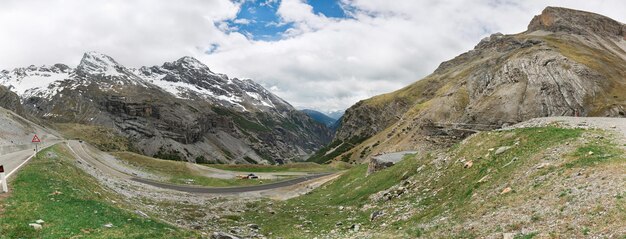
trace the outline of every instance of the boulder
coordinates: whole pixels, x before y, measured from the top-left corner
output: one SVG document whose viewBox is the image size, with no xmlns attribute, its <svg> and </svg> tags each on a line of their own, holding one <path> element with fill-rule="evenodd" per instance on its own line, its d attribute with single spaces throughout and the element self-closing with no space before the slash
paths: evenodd
<svg viewBox="0 0 626 239">
<path fill-rule="evenodd" d="M 215 232 L 211 235 L 211 239 L 239 239 L 239 237 L 235 236 L 234 235 L 223 232 Z"/>
</svg>

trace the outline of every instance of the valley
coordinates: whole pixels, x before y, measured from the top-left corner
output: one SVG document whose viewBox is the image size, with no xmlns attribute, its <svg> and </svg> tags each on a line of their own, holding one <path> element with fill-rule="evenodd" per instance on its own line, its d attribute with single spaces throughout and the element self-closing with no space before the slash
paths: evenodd
<svg viewBox="0 0 626 239">
<path fill-rule="evenodd" d="M 83 54 L 76 66 L 61 64 L 19 67 L 0 71 L 0 164 L 6 172 L 9 192 L 0 192 L 0 239 L 27 238 L 209 238 L 213 239 L 266 238 L 477 238 L 504 239 L 557 238 L 626 238 L 626 24 L 595 13 L 559 7 L 547 7 L 529 21 L 525 31 L 513 34 L 494 33 L 478 42 L 474 48 L 438 65 L 432 73 L 385 94 L 358 93 L 360 100 L 345 110 L 336 110 L 353 96 L 339 88 L 325 89 L 338 95 L 327 103 L 316 88 L 308 92 L 283 90 L 285 71 L 276 59 L 272 59 L 283 72 L 273 75 L 263 72 L 257 81 L 214 72 L 205 62 L 211 62 L 224 69 L 256 69 L 257 65 L 224 66 L 208 59 L 228 46 L 212 46 L 197 58 L 185 56 L 153 66 L 128 67 L 107 55 L 93 50 Z M 324 17 L 321 25 L 370 17 L 379 13 L 374 11 L 355 14 L 351 20 Z M 351 76 L 354 91 L 375 86 Z M 302 55 L 293 62 L 308 66 L 316 56 Z M 313 102 L 292 104 L 277 95 L 297 99 L 309 97 Z M 318 25 L 303 32 L 284 32 L 291 37 L 316 33 Z M 318 69 L 315 78 L 336 73 L 337 69 Z M 341 56 L 352 64 L 363 60 L 352 56 Z M 385 81 L 401 74 L 376 75 Z M 310 87 L 305 81 L 298 87 Z"/>
</svg>

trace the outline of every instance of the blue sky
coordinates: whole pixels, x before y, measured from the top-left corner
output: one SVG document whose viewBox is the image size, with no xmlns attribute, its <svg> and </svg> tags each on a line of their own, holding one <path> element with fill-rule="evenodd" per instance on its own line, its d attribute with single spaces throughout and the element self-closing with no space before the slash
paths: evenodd
<svg viewBox="0 0 626 239">
<path fill-rule="evenodd" d="M 277 12 L 282 0 L 247 0 L 242 4 L 241 9 L 237 14 L 236 18 L 228 21 L 230 27 L 254 40 L 273 41 L 281 39 L 286 30 L 293 27 L 293 23 L 287 23 L 282 20 Z M 347 18 L 348 16 L 343 10 L 338 0 L 309 0 L 306 3 L 313 7 L 313 12 L 318 15 L 322 15 L 331 18 Z"/>
<path fill-rule="evenodd" d="M 483 38 L 497 32 L 512 34 L 525 31 L 531 19 L 547 6 L 559 6 L 595 12 L 625 23 L 626 0 L 573 1 L 569 0 L 285 0 L 186 0 L 184 5 L 177 1 L 78 0 L 3 0 L 0 9 L 0 54 L 0 70 L 33 65 L 49 65 L 61 62 L 76 67 L 85 51 L 96 51 L 109 55 L 125 66 L 132 67 L 159 65 L 187 56 L 197 57 L 215 72 L 227 74 L 232 77 L 253 79 L 297 108 L 307 108 L 328 112 L 347 108 L 360 100 L 399 89 L 418 80 L 431 73 L 439 64 L 473 48 Z"/>
</svg>

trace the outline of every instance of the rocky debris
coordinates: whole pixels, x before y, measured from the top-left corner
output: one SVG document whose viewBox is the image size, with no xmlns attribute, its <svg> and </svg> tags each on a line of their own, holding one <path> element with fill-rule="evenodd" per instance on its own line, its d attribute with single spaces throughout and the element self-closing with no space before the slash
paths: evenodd
<svg viewBox="0 0 626 239">
<path fill-rule="evenodd" d="M 371 213 L 370 216 L 370 221 L 374 221 L 375 220 L 379 217 L 384 215 L 384 212 L 382 211 L 375 211 Z"/>
<path fill-rule="evenodd" d="M 485 176 L 480 179 L 479 179 L 478 183 L 482 183 L 488 181 L 490 177 L 490 175 L 485 175 Z"/>
<path fill-rule="evenodd" d="M 351 224 L 353 225 L 349 228 L 352 232 L 356 232 L 355 233 L 359 231 L 361 226 L 359 225 L 361 224 Z"/>
<path fill-rule="evenodd" d="M 258 230 L 261 228 L 256 224 L 248 224 L 247 227 L 254 230 Z"/>
<path fill-rule="evenodd" d="M 27 224 L 35 230 L 40 230 L 44 227 L 40 224 L 36 223 L 29 223 L 31 224 Z"/>
<path fill-rule="evenodd" d="M 514 233 L 503 233 L 503 239 L 514 239 L 516 234 Z"/>
<path fill-rule="evenodd" d="M 149 218 L 149 216 L 147 214 L 140 210 L 135 210 L 135 213 L 140 216 L 144 218 Z"/>
<path fill-rule="evenodd" d="M 374 194 L 370 195 L 369 199 L 373 202 L 382 202 L 389 201 L 393 199 L 401 197 L 403 194 L 407 193 L 411 189 L 415 188 L 415 183 L 409 180 L 405 180 L 400 183 L 386 190 L 381 191 Z"/>
<path fill-rule="evenodd" d="M 495 155 L 499 155 L 507 151 L 513 147 L 510 146 L 501 146 L 503 147 L 499 147 L 495 152 Z"/>
<path fill-rule="evenodd" d="M 404 155 L 416 153 L 416 151 L 401 151 L 399 152 L 380 154 L 370 157 L 370 161 L 368 165 L 368 169 L 366 175 L 367 176 L 373 173 L 392 166 L 404 159 Z"/>
<path fill-rule="evenodd" d="M 228 233 L 222 232 L 215 232 L 211 235 L 211 239 L 238 239 L 240 238 L 236 236 Z"/>
</svg>

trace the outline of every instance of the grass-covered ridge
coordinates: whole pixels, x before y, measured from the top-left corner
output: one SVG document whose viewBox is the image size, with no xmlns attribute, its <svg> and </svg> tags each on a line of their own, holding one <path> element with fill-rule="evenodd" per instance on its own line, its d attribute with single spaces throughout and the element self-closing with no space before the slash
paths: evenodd
<svg viewBox="0 0 626 239">
<path fill-rule="evenodd" d="M 374 238 L 475 238 L 485 236 L 502 237 L 502 233 L 514 233 L 516 238 L 583 237 L 587 235 L 606 235 L 601 233 L 626 227 L 626 201 L 622 195 L 626 195 L 626 183 L 621 175 L 626 174 L 626 158 L 623 151 L 605 131 L 543 127 L 479 133 L 446 151 L 411 157 L 392 167 L 365 177 L 366 165 L 361 165 L 351 169 L 337 179 L 304 196 L 275 204 L 264 203 L 250 205 L 251 209 L 234 224 L 259 223 L 263 232 L 287 238 L 310 238 L 322 235 L 329 235 L 337 238 L 367 236 Z M 389 200 L 376 200 L 386 189 L 390 192 L 403 191 L 399 196 Z M 379 211 L 384 214 L 377 219 L 370 220 L 371 213 Z M 565 222 L 575 221 L 585 228 L 576 229 Z M 349 228 L 353 225 L 359 225 L 360 232 Z M 470 161 L 472 166 L 464 167 Z"/>
<path fill-rule="evenodd" d="M 33 158 L 17 175 L 12 184 L 12 191 L 10 196 L 0 201 L 2 208 L 0 215 L 0 238 L 191 238 L 199 236 L 194 233 L 185 231 L 155 220 L 142 218 L 123 208 L 128 207 L 119 196 L 104 188 L 93 178 L 74 166 L 74 161 L 66 147 L 59 145 L 50 148 L 39 153 L 37 158 Z M 39 219 L 44 220 L 43 229 L 38 232 L 27 225 L 34 222 Z M 110 228 L 103 227 L 110 222 L 114 226 Z"/>
</svg>

